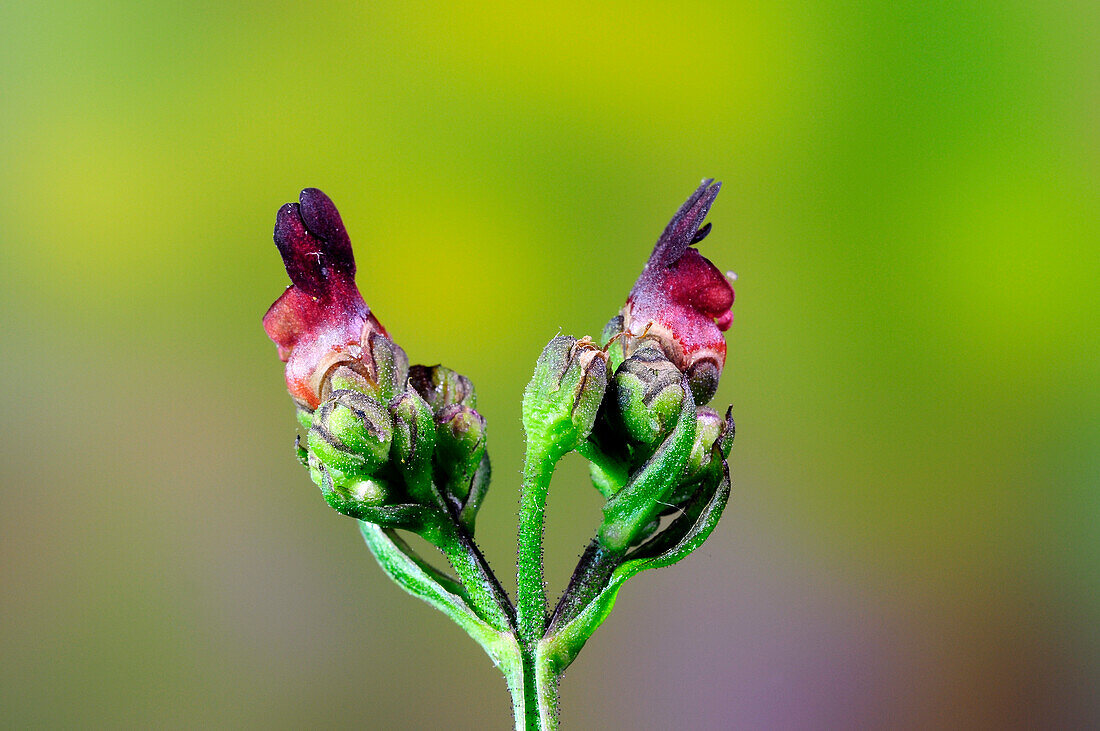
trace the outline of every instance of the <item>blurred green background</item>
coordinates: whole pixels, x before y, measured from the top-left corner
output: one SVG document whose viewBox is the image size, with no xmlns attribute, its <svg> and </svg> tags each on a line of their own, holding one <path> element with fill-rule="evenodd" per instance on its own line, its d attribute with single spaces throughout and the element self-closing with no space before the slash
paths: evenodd
<svg viewBox="0 0 1100 731">
<path fill-rule="evenodd" d="M 330 511 L 292 456 L 293 409 L 259 318 L 288 282 L 270 237 L 276 209 L 307 185 L 321 187 L 338 203 L 360 258 L 359 284 L 376 313 L 416 362 L 443 362 L 473 378 L 489 425 L 496 479 L 479 523 L 479 541 L 510 587 L 520 455 L 519 397 L 540 347 L 556 333 L 596 334 L 622 302 L 663 225 L 704 175 L 724 180 L 704 254 L 739 275 L 729 361 L 716 404 L 735 404 L 734 497 L 713 539 L 681 566 L 636 578 L 562 684 L 566 729 L 1070 726 L 1100 724 L 1100 306 L 1100 7 L 1095 2 L 674 4 L 232 3 L 228 2 L 3 3 L 0 15 L 0 395 L 8 415 L 0 429 L 0 723 L 7 726 L 506 728 L 511 720 L 505 685 L 479 649 L 443 617 L 392 587 L 371 560 L 352 522 Z M 597 522 L 599 503 L 578 461 L 568 461 L 551 490 L 546 561 L 557 591 Z"/>
</svg>

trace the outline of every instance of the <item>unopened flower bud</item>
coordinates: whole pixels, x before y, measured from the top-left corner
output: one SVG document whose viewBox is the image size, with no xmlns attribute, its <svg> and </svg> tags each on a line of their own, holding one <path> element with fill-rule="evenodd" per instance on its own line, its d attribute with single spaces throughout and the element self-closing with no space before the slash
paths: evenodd
<svg viewBox="0 0 1100 731">
<path fill-rule="evenodd" d="M 409 490 L 417 500 L 427 503 L 431 501 L 431 467 L 436 441 L 436 430 L 432 409 L 413 388 L 408 388 L 390 403 L 390 410 L 394 424 L 393 442 L 391 455 L 397 469 L 404 473 Z"/>
<path fill-rule="evenodd" d="M 372 358 L 374 371 L 374 379 L 377 385 L 379 399 L 384 403 L 388 403 L 404 391 L 409 373 L 409 358 L 403 349 L 387 337 L 379 333 L 372 333 L 369 338 L 369 347 Z"/>
<path fill-rule="evenodd" d="M 438 474 L 437 483 L 445 486 L 446 491 L 455 498 L 458 506 L 462 505 L 469 493 L 472 480 L 482 460 L 486 446 L 486 421 L 477 411 L 463 404 L 450 404 L 436 418 L 437 430 L 436 469 Z"/>
<path fill-rule="evenodd" d="M 393 421 L 388 411 L 374 398 L 356 391 L 341 390 L 333 393 L 314 413 L 313 424 L 307 435 L 307 444 L 311 453 L 332 472 L 335 480 L 340 483 L 353 478 L 368 478 L 387 461 L 393 436 Z"/>
<path fill-rule="evenodd" d="M 354 515 L 356 508 L 367 507 L 378 507 L 389 503 L 393 490 L 392 486 L 385 480 L 377 478 L 369 478 L 359 479 L 342 476 L 335 470 L 329 468 L 315 456 L 311 454 L 309 466 L 312 479 L 321 489 L 323 497 L 332 508 L 344 514 Z"/>
<path fill-rule="evenodd" d="M 453 404 L 463 404 L 476 409 L 476 393 L 472 382 L 466 377 L 449 368 L 439 365 L 432 366 L 414 365 L 408 370 L 408 384 L 431 406 L 434 413 L 439 414 L 446 407 Z"/>
<path fill-rule="evenodd" d="M 567 336 L 557 336 L 550 342 L 539 357 L 533 378 L 525 390 L 523 405 L 523 421 L 529 442 L 540 441 L 549 454 L 559 457 L 576 448 L 590 434 L 607 385 L 607 354 L 601 350 L 587 337 L 578 340 Z"/>
<path fill-rule="evenodd" d="M 469 532 L 473 533 L 477 514 L 490 486 L 491 465 L 488 453 L 483 453 L 481 460 L 470 482 L 469 493 L 460 513 L 460 520 Z"/>
<path fill-rule="evenodd" d="M 697 408 L 695 440 L 686 462 L 682 479 L 691 480 L 703 473 L 713 462 L 715 455 L 714 449 L 725 428 L 725 420 L 714 410 L 706 406 Z"/>
<path fill-rule="evenodd" d="M 729 455 L 734 435 L 734 423 L 732 417 L 732 407 L 728 408 L 724 418 L 708 407 L 699 407 L 697 411 L 695 440 L 685 465 L 679 484 L 665 499 L 666 506 L 662 512 L 666 514 L 681 511 L 681 506 L 692 498 L 701 487 L 713 482 L 712 477 Z"/>
<path fill-rule="evenodd" d="M 669 431 L 678 416 L 684 391 L 682 374 L 657 344 L 650 342 L 639 347 L 619 368 L 614 377 L 616 403 L 619 415 L 628 434 L 634 441 L 644 444 L 652 444 Z"/>
</svg>

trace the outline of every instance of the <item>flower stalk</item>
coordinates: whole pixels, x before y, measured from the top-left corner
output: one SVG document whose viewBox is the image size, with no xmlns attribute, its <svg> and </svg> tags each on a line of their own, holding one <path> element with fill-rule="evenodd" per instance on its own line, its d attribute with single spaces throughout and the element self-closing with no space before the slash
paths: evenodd
<svg viewBox="0 0 1100 731">
<path fill-rule="evenodd" d="M 527 444 L 520 495 L 515 603 L 503 588 L 475 541 L 476 516 L 486 497 L 491 477 L 486 428 L 471 380 L 443 366 L 413 365 L 368 307 L 355 284 L 356 267 L 350 240 L 333 202 L 317 189 L 307 189 L 278 212 L 274 237 L 292 283 L 264 316 L 264 326 L 286 364 L 286 380 L 303 433 L 295 447 L 330 508 L 357 520 L 365 542 L 384 572 L 400 587 L 442 611 L 480 644 L 503 675 L 512 697 L 516 729 L 528 731 L 557 729 L 559 678 L 612 609 L 622 584 L 642 570 L 671 565 L 695 550 L 712 532 L 729 496 L 728 458 L 734 427 L 728 411 L 724 419 L 703 404 L 713 397 L 726 357 L 724 333 L 732 319 L 733 289 L 717 269 L 694 248 L 711 230 L 703 221 L 720 187 L 706 179 L 666 227 L 621 311 L 610 321 L 599 344 L 590 338 L 554 337 L 541 352 L 523 398 L 523 423 Z M 550 612 L 543 566 L 545 508 L 556 464 L 574 450 L 590 463 L 593 484 L 605 500 L 602 517 L 568 585 Z M 421 536 L 444 555 L 451 573 L 436 569 L 403 538 L 405 532 Z"/>
</svg>

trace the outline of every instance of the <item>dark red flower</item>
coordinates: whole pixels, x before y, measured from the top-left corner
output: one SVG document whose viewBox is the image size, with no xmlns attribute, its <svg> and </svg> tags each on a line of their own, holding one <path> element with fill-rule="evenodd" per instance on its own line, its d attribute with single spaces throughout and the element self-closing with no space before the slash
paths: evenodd
<svg viewBox="0 0 1100 731">
<path fill-rule="evenodd" d="M 712 225 L 702 224 L 722 185 L 707 178 L 677 212 L 661 236 L 622 310 L 624 331 L 635 337 L 625 337 L 624 349 L 628 356 L 633 349 L 633 342 L 644 336 L 658 340 L 670 359 L 692 379 L 694 389 L 704 402 L 712 395 L 725 360 L 726 346 L 723 333 L 732 323 L 733 288 L 725 275 L 692 246 L 705 238 Z"/>
<path fill-rule="evenodd" d="M 335 205 L 322 191 L 312 188 L 301 191 L 299 203 L 285 204 L 277 214 L 274 237 L 292 284 L 273 304 L 263 318 L 264 329 L 277 346 L 280 359 L 286 363 L 286 382 L 292 397 L 301 405 L 312 410 L 319 405 L 326 374 L 338 365 L 347 364 L 360 371 L 365 352 L 369 358 L 368 338 L 374 333 L 387 334 L 363 299 L 354 281 L 355 263 L 350 241 Z"/>
</svg>

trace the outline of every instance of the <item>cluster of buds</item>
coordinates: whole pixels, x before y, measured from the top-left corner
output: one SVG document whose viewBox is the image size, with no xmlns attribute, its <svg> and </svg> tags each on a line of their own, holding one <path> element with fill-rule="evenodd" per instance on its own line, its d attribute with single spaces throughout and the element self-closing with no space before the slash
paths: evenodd
<svg viewBox="0 0 1100 731">
<path fill-rule="evenodd" d="M 478 412 L 475 388 L 467 378 L 446 367 L 413 365 L 372 313 L 355 284 L 355 263 L 348 234 L 331 199 L 312 188 L 278 212 L 274 237 L 292 284 L 264 316 L 264 326 L 286 365 L 286 381 L 305 435 L 296 444 L 299 457 L 332 509 L 361 521 L 360 529 L 383 569 L 403 587 L 443 610 L 483 646 L 506 675 L 516 703 L 517 728 L 554 728 L 556 680 L 612 608 L 620 585 L 641 570 L 674 564 L 699 546 L 713 530 L 729 495 L 728 458 L 735 430 L 729 409 L 724 416 L 705 405 L 715 394 L 726 357 L 724 334 L 731 324 L 734 293 L 727 278 L 694 247 L 711 231 L 703 222 L 721 186 L 708 179 L 687 200 L 663 232 L 621 311 L 610 320 L 599 345 L 590 338 L 554 337 L 542 352 L 522 401 L 527 445 L 520 504 L 517 597 L 513 604 L 473 541 L 475 521 L 490 483 L 485 420 Z M 551 612 L 546 602 L 542 547 L 547 492 L 556 463 L 573 450 L 589 461 L 593 483 L 605 499 L 602 518 L 564 594 Z M 438 572 L 399 537 L 395 528 L 419 534 L 444 552 L 457 578 Z"/>
<path fill-rule="evenodd" d="M 489 461 L 485 446 L 485 421 L 475 409 L 476 398 L 471 381 L 445 367 L 410 366 L 406 353 L 389 336 L 364 301 L 354 281 L 355 264 L 348 235 L 333 202 L 318 189 L 302 190 L 299 203 L 286 204 L 278 213 L 274 237 L 292 283 L 264 316 L 264 326 L 286 365 L 286 381 L 306 436 L 297 443 L 298 454 L 331 507 L 344 514 L 387 527 L 406 528 L 433 539 L 448 521 L 456 521 L 470 531 L 489 482 Z"/>
</svg>

